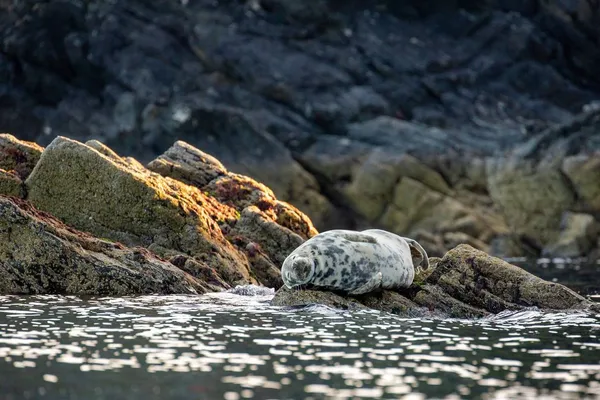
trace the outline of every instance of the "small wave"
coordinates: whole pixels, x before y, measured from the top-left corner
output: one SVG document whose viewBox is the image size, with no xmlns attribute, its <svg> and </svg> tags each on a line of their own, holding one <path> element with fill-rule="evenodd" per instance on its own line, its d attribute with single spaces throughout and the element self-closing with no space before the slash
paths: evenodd
<svg viewBox="0 0 600 400">
<path fill-rule="evenodd" d="M 271 296 L 275 294 L 275 289 L 260 286 L 252 285 L 239 285 L 234 288 L 227 290 L 226 293 L 228 293 L 243 296 Z"/>
</svg>

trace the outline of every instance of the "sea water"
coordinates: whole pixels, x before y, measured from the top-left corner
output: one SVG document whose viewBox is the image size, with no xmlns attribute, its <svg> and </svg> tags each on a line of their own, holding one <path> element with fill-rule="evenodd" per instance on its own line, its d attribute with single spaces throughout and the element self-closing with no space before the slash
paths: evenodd
<svg viewBox="0 0 600 400">
<path fill-rule="evenodd" d="M 410 318 L 374 311 L 349 312 L 316 305 L 283 308 L 269 306 L 272 293 L 251 291 L 244 294 L 222 293 L 199 296 L 152 296 L 113 298 L 81 298 L 69 296 L 0 296 L 0 399 L 228 399 L 331 399 L 520 398 L 600 398 L 600 314 L 581 311 L 543 312 L 534 309 L 517 312 L 507 312 L 479 320 Z M 570 269 L 574 289 L 597 295 L 600 287 L 598 265 L 546 267 L 546 279 Z"/>
</svg>

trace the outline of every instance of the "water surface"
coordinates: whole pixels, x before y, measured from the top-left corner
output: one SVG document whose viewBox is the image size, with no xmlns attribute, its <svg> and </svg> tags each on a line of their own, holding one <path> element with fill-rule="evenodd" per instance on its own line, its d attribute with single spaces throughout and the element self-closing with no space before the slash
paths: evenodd
<svg viewBox="0 0 600 400">
<path fill-rule="evenodd" d="M 545 313 L 534 310 L 507 313 L 480 320 L 439 320 L 408 318 L 377 312 L 346 312 L 317 305 L 298 308 L 281 308 L 268 306 L 271 295 L 249 296 L 221 293 L 204 296 L 157 296 L 87 299 L 57 296 L 0 297 L 0 399 L 216 399 L 403 398 L 410 399 L 433 398 L 600 398 L 600 315 L 586 312 Z"/>
</svg>

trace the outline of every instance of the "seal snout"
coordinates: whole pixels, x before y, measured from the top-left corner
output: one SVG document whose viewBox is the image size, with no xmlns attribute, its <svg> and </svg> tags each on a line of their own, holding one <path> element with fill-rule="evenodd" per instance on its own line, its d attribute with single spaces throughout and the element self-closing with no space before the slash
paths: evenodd
<svg viewBox="0 0 600 400">
<path fill-rule="evenodd" d="M 312 279 L 315 271 L 315 266 L 314 261 L 310 258 L 299 256 L 286 261 L 282 269 L 282 277 L 286 286 L 291 287 L 306 284 Z"/>
</svg>

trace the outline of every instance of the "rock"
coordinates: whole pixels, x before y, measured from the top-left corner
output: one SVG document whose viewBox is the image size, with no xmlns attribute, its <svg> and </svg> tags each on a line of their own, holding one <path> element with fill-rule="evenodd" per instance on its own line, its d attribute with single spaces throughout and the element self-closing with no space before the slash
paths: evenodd
<svg viewBox="0 0 600 400">
<path fill-rule="evenodd" d="M 20 140 L 9 134 L 0 134 L 0 169 L 8 171 L 14 171 L 18 177 L 24 180 L 31 172 L 37 163 L 43 151 L 42 147 L 34 143 Z"/>
<path fill-rule="evenodd" d="M 489 159 L 487 165 L 488 185 L 490 196 L 499 207 L 513 233 L 525 237 L 539 249 L 557 239 L 562 213 L 575 205 L 575 196 L 555 160 L 548 163 L 537 163 L 533 161 L 515 157 L 507 160 L 501 159 Z"/>
<path fill-rule="evenodd" d="M 164 176 L 168 176 L 189 185 L 195 186 L 201 189 L 207 185 L 213 180 L 219 177 L 227 174 L 227 170 L 217 159 L 197 149 L 183 141 L 178 141 L 163 154 L 148 164 L 148 169 Z"/>
<path fill-rule="evenodd" d="M 471 244 L 483 250 L 487 250 L 487 241 L 494 237 L 507 231 L 502 219 L 488 210 L 484 211 L 477 207 L 469 207 L 454 198 L 438 192 L 411 178 L 403 177 L 395 188 L 393 198 L 378 223 L 386 229 L 405 236 L 423 236 L 423 232 L 428 232 L 430 238 L 425 240 L 423 247 L 432 254 L 443 254 L 447 248 L 452 248 L 462 240 L 466 240 Z M 430 235 L 438 235 L 440 239 L 435 239 Z"/>
<path fill-rule="evenodd" d="M 394 188 L 404 176 L 419 182 L 434 191 L 445 194 L 450 194 L 451 190 L 440 174 L 410 155 L 406 154 L 397 155 L 386 150 L 375 148 L 355 171 L 351 183 L 345 187 L 343 193 L 347 198 L 352 208 L 363 217 L 370 221 L 376 221 L 382 214 L 394 195 Z"/>
<path fill-rule="evenodd" d="M 224 204 L 231 206 L 240 212 L 250 206 L 255 206 L 272 220 L 295 233 L 305 239 L 314 236 L 317 232 L 310 219 L 296 208 L 284 202 L 278 201 L 272 191 L 264 185 L 246 176 L 235 174 L 229 174 L 216 179 L 203 188 L 208 194 Z"/>
<path fill-rule="evenodd" d="M 253 206 L 249 206 L 243 210 L 239 219 L 231 230 L 231 235 L 239 235 L 259 245 L 261 251 L 265 253 L 276 265 L 281 266 L 284 260 L 292 251 L 303 243 L 306 237 L 304 238 L 290 230 L 276 223 L 257 207 Z"/>
<path fill-rule="evenodd" d="M 223 237 L 217 221 L 234 221 L 237 217 L 236 211 L 207 197 L 198 189 L 145 170 L 132 168 L 124 161 L 119 162 L 86 145 L 59 136 L 46 148 L 36 167 L 27 180 L 28 199 L 37 207 L 52 214 L 71 226 L 99 236 L 117 240 L 129 245 L 153 246 L 152 249 L 166 255 L 177 253 L 187 254 L 209 265 L 229 284 L 244 283 L 253 283 L 246 258 Z"/>
<path fill-rule="evenodd" d="M 570 180 L 578 196 L 584 203 L 585 208 L 596 213 L 600 214 L 600 153 L 592 155 L 581 154 L 567 157 L 563 160 L 562 167 L 562 171 Z"/>
<path fill-rule="evenodd" d="M 331 292 L 320 291 L 316 290 L 292 290 L 283 285 L 276 293 L 270 304 L 276 306 L 296 306 L 314 304 L 322 304 L 331 307 L 340 309 L 355 310 L 367 309 L 367 307 L 363 305 L 355 298 L 341 296 Z"/>
<path fill-rule="evenodd" d="M 475 318 L 484 317 L 491 314 L 485 310 L 465 303 L 453 297 L 437 285 L 423 284 L 413 296 L 413 301 L 420 306 L 443 313 L 449 317 L 460 318 Z"/>
<path fill-rule="evenodd" d="M 25 188 L 24 184 L 19 175 L 14 171 L 7 171 L 0 168 L 0 195 L 11 196 L 23 198 L 25 194 Z"/>
<path fill-rule="evenodd" d="M 73 295 L 118 296 L 141 294 L 189 294 L 204 293 L 208 290 L 204 284 L 171 264 L 158 258 L 143 248 L 128 248 L 119 244 L 96 238 L 68 227 L 50 215 L 37 210 L 28 202 L 0 196 L 0 294 L 50 294 Z"/>
<path fill-rule="evenodd" d="M 199 280 L 207 287 L 213 291 L 221 291 L 224 289 L 228 289 L 232 286 L 222 278 L 217 271 L 206 263 L 195 259 L 189 256 L 181 254 L 177 254 L 169 259 L 170 263 Z"/>
<path fill-rule="evenodd" d="M 558 237 L 554 243 L 550 243 L 544 248 L 542 253 L 544 256 L 574 258 L 584 255 L 588 255 L 597 244 L 598 236 L 600 233 L 600 224 L 592 215 L 586 214 L 566 212 L 563 218 L 561 225 L 561 230 Z"/>
<path fill-rule="evenodd" d="M 437 286 L 446 294 L 468 305 L 493 313 L 497 313 L 507 309 L 520 309 L 526 307 L 537 307 L 541 309 L 547 309 L 558 310 L 589 307 L 591 303 L 581 296 L 562 285 L 545 281 L 516 266 L 510 264 L 498 258 L 492 257 L 467 245 L 461 245 L 447 252 L 426 280 L 427 284 Z"/>
<path fill-rule="evenodd" d="M 443 235 L 444 243 L 446 248 L 453 248 L 461 244 L 466 244 L 475 248 L 483 251 L 488 252 L 489 249 L 486 243 L 471 236 L 466 233 L 462 232 L 448 232 Z"/>
</svg>

